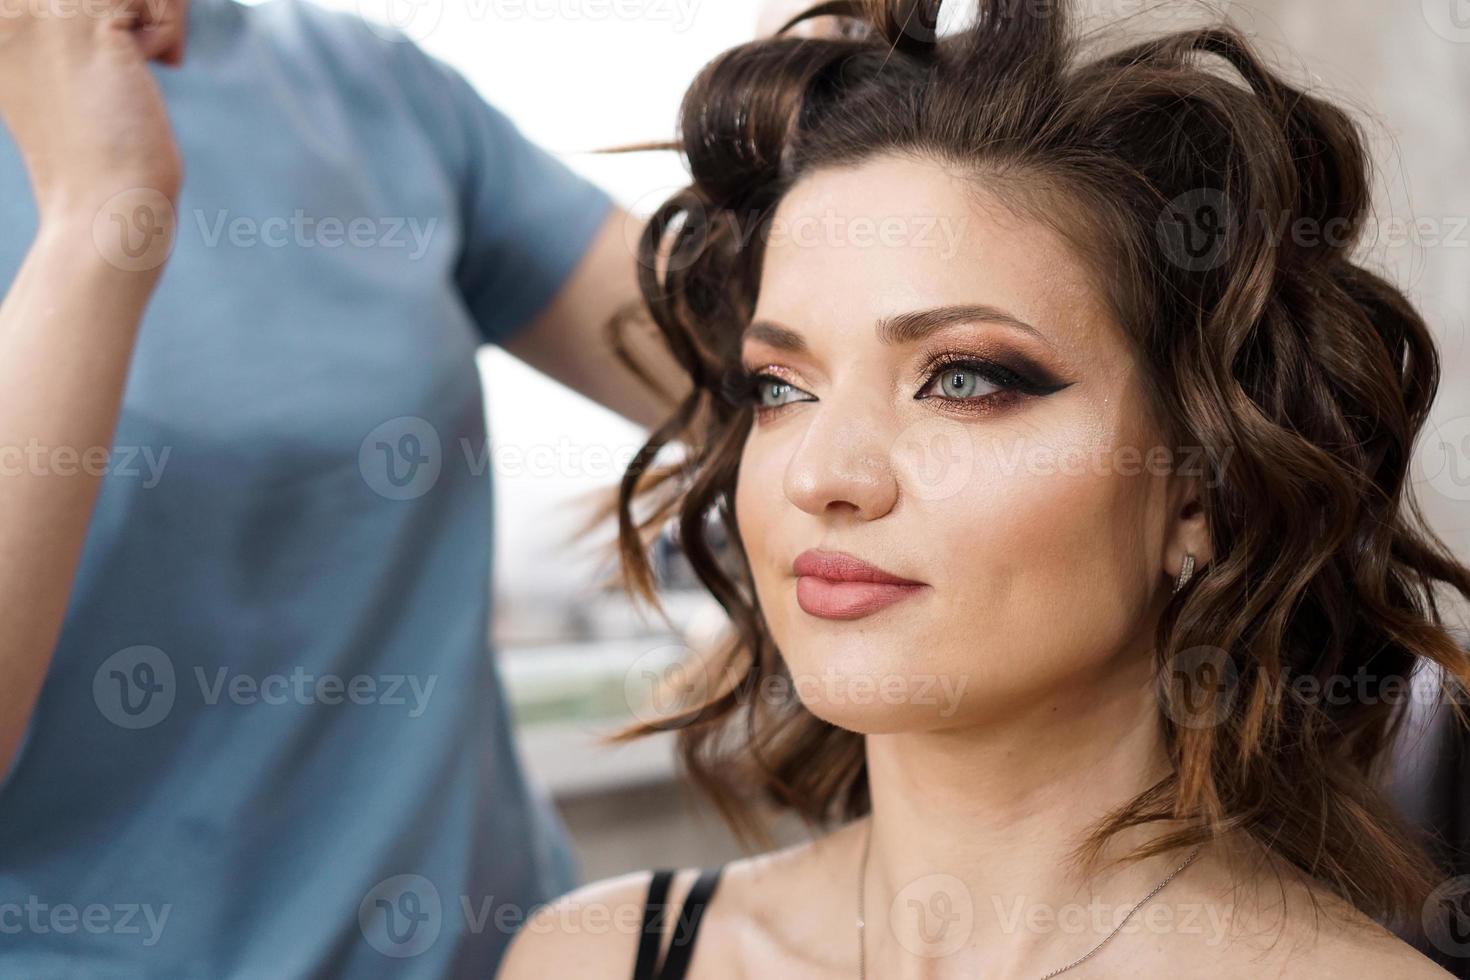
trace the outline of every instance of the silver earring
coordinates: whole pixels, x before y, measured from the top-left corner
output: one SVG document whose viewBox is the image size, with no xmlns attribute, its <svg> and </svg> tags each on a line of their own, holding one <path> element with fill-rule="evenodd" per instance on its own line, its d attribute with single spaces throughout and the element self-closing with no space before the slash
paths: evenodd
<svg viewBox="0 0 1470 980">
<path fill-rule="evenodd" d="M 1187 553 L 1184 558 L 1182 563 L 1180 572 L 1173 591 L 1176 594 L 1183 589 L 1186 584 L 1190 581 L 1194 574 L 1195 566 L 1195 556 L 1191 553 Z"/>
</svg>

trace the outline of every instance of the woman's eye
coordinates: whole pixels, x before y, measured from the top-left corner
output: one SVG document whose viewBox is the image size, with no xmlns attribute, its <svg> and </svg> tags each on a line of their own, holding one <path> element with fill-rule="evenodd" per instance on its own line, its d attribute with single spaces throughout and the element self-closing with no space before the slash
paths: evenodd
<svg viewBox="0 0 1470 980">
<path fill-rule="evenodd" d="M 755 401 L 761 407 L 775 407 L 806 399 L 800 397 L 804 392 L 787 382 L 769 375 L 758 375 L 755 380 Z"/>
<path fill-rule="evenodd" d="M 744 391 L 744 400 L 752 404 L 759 410 L 772 409 L 797 402 L 814 400 L 810 394 L 780 378 L 767 373 L 745 372 L 742 387 Z"/>
<path fill-rule="evenodd" d="M 937 393 L 943 397 L 961 399 L 978 397 L 1002 390 L 1001 386 L 990 382 L 977 370 L 963 366 L 949 366 L 939 372 L 929 386 L 935 389 Z"/>
<path fill-rule="evenodd" d="M 1027 394 L 1044 395 L 1066 388 L 1067 384 L 1036 384 L 1009 368 L 988 361 L 969 360 L 952 362 L 932 371 L 928 380 L 914 398 L 921 399 L 936 396 L 943 400 L 970 404 L 976 407 L 993 404 L 997 397 Z M 818 400 L 808 392 L 773 374 L 736 368 L 734 373 L 741 400 L 753 405 L 759 411 L 772 410 L 796 403 Z"/>
<path fill-rule="evenodd" d="M 1015 388 L 1026 388 L 1025 380 L 998 365 L 983 364 L 976 362 L 957 362 L 946 365 L 938 370 L 915 397 L 923 398 L 935 395 L 945 399 L 958 400 L 979 399 Z"/>
</svg>

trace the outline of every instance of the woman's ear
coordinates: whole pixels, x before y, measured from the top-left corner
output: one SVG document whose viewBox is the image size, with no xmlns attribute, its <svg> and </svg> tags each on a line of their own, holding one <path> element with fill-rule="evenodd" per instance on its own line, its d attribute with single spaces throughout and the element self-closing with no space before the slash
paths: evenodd
<svg viewBox="0 0 1470 980">
<path fill-rule="evenodd" d="M 1212 542 L 1205 504 L 1204 487 L 1199 479 L 1191 477 L 1177 479 L 1171 488 L 1169 500 L 1170 511 L 1161 571 L 1171 582 L 1177 581 L 1188 555 L 1193 555 L 1195 575 L 1213 560 Z"/>
</svg>

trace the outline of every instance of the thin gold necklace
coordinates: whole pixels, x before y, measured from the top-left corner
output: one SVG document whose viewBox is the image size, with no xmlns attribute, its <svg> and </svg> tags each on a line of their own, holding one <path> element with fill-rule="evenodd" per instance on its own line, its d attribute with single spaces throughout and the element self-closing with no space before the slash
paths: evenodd
<svg viewBox="0 0 1470 980">
<path fill-rule="evenodd" d="M 1084 954 L 1071 962 L 1042 976 L 1039 980 L 1048 980 L 1072 969 L 1089 959 L 1117 934 L 1139 909 L 1150 901 L 1181 872 L 1194 861 L 1202 849 L 1202 844 L 1195 847 L 1186 859 L 1153 888 L 1146 896 L 1134 905 L 1111 932 Z M 866 980 L 865 929 L 865 910 L 864 905 L 866 874 L 872 834 L 872 822 L 869 818 L 858 878 L 857 915 L 857 937 L 859 953 L 858 980 Z"/>
</svg>

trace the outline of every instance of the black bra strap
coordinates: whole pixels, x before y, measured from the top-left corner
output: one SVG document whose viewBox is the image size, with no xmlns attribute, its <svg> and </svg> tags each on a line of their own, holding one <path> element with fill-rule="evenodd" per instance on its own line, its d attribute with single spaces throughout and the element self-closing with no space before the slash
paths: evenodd
<svg viewBox="0 0 1470 980">
<path fill-rule="evenodd" d="M 704 910 L 715 890 L 722 868 L 703 870 L 690 890 L 680 911 L 669 950 L 662 967 L 655 972 L 666 900 L 674 872 L 667 869 L 657 870 L 651 879 L 643 916 L 643 928 L 637 953 L 633 980 L 682 980 L 687 969 Z"/>
<path fill-rule="evenodd" d="M 674 936 L 660 975 L 660 980 L 683 980 L 692 954 L 695 940 L 705 908 L 714 893 L 720 874 L 721 868 L 713 868 L 702 872 L 692 887 L 680 913 Z"/>
<path fill-rule="evenodd" d="M 633 980 L 656 980 L 655 974 L 666 899 L 673 875 L 673 870 L 658 870 L 652 875 L 644 908 L 643 925 L 638 948 Z"/>
</svg>

